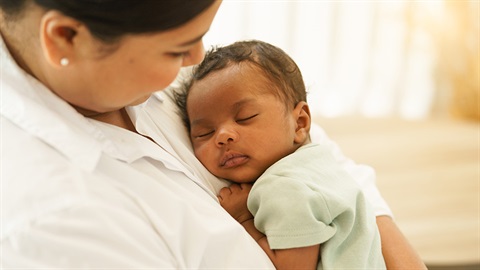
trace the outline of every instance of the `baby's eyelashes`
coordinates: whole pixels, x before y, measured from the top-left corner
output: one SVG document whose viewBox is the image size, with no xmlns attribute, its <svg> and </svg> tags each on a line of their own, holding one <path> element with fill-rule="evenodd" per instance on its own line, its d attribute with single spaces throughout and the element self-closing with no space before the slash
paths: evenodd
<svg viewBox="0 0 480 270">
<path fill-rule="evenodd" d="M 211 135 L 216 131 L 214 130 L 209 130 L 211 131 L 202 132 L 192 133 L 191 137 L 195 139 L 205 138 Z"/>
<path fill-rule="evenodd" d="M 256 117 L 257 116 L 259 115 L 257 114 L 256 114 L 243 118 L 241 118 L 235 121 L 238 123 L 247 122 L 247 121 L 252 119 Z"/>
</svg>

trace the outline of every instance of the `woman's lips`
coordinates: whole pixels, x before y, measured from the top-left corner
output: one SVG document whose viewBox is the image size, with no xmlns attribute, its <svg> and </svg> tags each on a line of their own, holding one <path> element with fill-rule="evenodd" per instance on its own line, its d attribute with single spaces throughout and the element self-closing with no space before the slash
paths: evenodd
<svg viewBox="0 0 480 270">
<path fill-rule="evenodd" d="M 243 164 L 247 162 L 249 158 L 248 156 L 242 154 L 234 153 L 227 153 L 223 158 L 220 163 L 220 166 L 224 168 L 230 168 L 238 166 Z"/>
</svg>

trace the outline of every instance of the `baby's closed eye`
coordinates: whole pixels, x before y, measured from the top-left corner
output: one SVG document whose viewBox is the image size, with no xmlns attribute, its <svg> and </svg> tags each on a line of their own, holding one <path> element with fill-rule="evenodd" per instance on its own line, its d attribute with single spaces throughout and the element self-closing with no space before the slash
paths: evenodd
<svg viewBox="0 0 480 270">
<path fill-rule="evenodd" d="M 191 134 L 191 137 L 196 139 L 201 138 L 205 138 L 211 135 L 216 131 L 214 130 L 205 130 L 201 131 L 193 132 Z"/>
<path fill-rule="evenodd" d="M 254 119 L 257 115 L 258 117 L 258 114 L 254 114 L 246 117 L 241 117 L 235 121 L 238 123 L 242 123 L 249 122 L 247 121 Z"/>
</svg>

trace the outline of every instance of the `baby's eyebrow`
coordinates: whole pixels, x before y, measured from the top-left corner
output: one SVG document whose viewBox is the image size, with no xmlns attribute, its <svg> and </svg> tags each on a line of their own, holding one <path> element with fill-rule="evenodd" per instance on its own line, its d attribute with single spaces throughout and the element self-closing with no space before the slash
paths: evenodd
<svg viewBox="0 0 480 270">
<path fill-rule="evenodd" d="M 256 102 L 256 100 L 252 98 L 244 98 L 246 99 L 242 99 L 234 103 L 232 107 L 232 110 L 236 111 L 242 107 L 250 103 L 252 103 Z"/>
<path fill-rule="evenodd" d="M 249 104 L 257 102 L 256 101 L 256 99 L 252 98 L 244 98 L 234 103 L 231 107 L 231 112 L 234 113 L 238 112 L 241 108 Z M 193 118 L 195 119 L 190 118 L 190 127 L 193 128 L 194 126 L 205 125 L 207 124 L 209 120 L 205 118 Z"/>
<path fill-rule="evenodd" d="M 203 118 L 198 118 L 200 119 L 195 119 L 191 120 L 190 127 L 191 125 L 191 128 L 195 126 L 201 125 L 207 122 L 207 120 Z"/>
</svg>

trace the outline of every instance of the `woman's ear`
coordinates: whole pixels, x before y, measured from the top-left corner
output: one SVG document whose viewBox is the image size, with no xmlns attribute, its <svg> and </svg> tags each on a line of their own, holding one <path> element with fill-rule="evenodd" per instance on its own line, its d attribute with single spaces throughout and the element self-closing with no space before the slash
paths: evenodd
<svg viewBox="0 0 480 270">
<path fill-rule="evenodd" d="M 298 144 L 304 144 L 305 142 L 310 140 L 310 135 L 309 135 L 311 123 L 311 117 L 309 108 L 308 104 L 304 101 L 298 102 L 293 111 L 293 116 L 296 122 L 296 125 L 294 142 Z"/>
<path fill-rule="evenodd" d="M 77 34 L 77 32 L 81 25 L 81 23 L 57 11 L 48 11 L 43 16 L 40 25 L 40 34 L 42 49 L 47 60 L 47 62 L 54 66 L 59 67 L 69 65 L 67 64 L 75 59 L 75 52 L 74 39 Z"/>
</svg>

